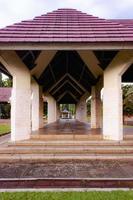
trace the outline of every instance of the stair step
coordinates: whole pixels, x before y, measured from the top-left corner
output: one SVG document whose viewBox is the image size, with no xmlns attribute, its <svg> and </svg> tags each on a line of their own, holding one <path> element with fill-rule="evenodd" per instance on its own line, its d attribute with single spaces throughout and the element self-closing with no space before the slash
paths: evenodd
<svg viewBox="0 0 133 200">
<path fill-rule="evenodd" d="M 84 154 L 88 153 L 89 154 L 93 153 L 95 154 L 97 153 L 102 154 L 106 153 L 107 154 L 117 154 L 115 153 L 124 154 L 122 153 L 129 154 L 127 153 L 132 154 L 133 152 L 133 147 L 128 147 L 124 148 L 119 146 L 113 147 L 103 147 L 105 146 L 97 147 L 91 147 L 87 146 L 81 147 L 48 147 L 50 146 L 42 147 L 43 146 L 35 147 L 24 147 L 18 146 L 16 147 L 0 148 L 0 154 L 6 153 L 9 154 L 34 154 L 50 154 L 61 153 L 68 154 L 66 153 L 74 154 L 72 153 L 80 154 Z"/>
<path fill-rule="evenodd" d="M 92 188 L 97 188 L 101 190 L 101 188 L 124 188 L 126 189 L 133 188 L 133 179 L 131 178 L 57 178 L 51 177 L 53 178 L 26 178 L 4 179 L 0 179 L 0 189 L 22 189 L 26 189 L 27 191 L 28 188 L 36 191 L 37 188 L 46 188 L 50 189 L 50 187 L 53 191 L 53 188 L 61 189 L 68 188 L 76 188 L 76 190 L 81 190 L 81 188 L 87 188 L 85 189 Z"/>
<path fill-rule="evenodd" d="M 10 154 L 6 154 L 0 155 L 0 162 L 6 162 L 10 163 L 15 162 L 25 162 L 27 161 L 28 163 L 37 162 L 43 162 L 49 160 L 123 160 L 129 161 L 127 160 L 133 160 L 133 154 L 116 154 L 112 155 L 106 154 L 87 154 L 83 155 L 79 154 L 64 154 L 66 155 L 59 153 L 61 154 L 57 153 L 59 154 L 44 154 L 46 155 L 40 154 L 24 154 L 26 155 L 16 154 L 12 155 Z"/>
<path fill-rule="evenodd" d="M 31 141 L 23 141 L 14 143 L 12 142 L 8 143 L 8 146 L 27 146 L 31 147 L 36 146 L 55 146 L 59 147 L 58 146 L 62 147 L 63 145 L 63 147 L 80 146 L 97 146 L 95 147 L 100 146 L 122 146 L 124 147 L 129 146 L 133 146 L 133 141 L 124 141 L 120 142 L 108 141 L 85 141 L 87 140 L 81 141 L 71 141 L 73 140 L 65 141 L 64 140 L 62 141 L 56 140 L 58 141 L 53 140 L 49 141 L 29 140 Z"/>
<path fill-rule="evenodd" d="M 89 139 L 89 140 L 91 139 L 96 140 L 96 139 L 100 140 L 101 139 L 102 141 L 102 135 L 97 135 L 81 134 L 57 134 L 59 135 L 52 134 L 42 135 L 34 134 L 36 135 L 31 135 L 31 139 L 36 139 L 34 140 L 38 139 L 43 140 L 41 139 L 48 140 L 82 140 Z"/>
</svg>

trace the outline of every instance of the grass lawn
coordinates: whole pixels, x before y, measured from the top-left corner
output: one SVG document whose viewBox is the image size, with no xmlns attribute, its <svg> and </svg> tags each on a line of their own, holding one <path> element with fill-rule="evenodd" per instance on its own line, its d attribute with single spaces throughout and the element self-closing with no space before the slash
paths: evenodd
<svg viewBox="0 0 133 200">
<path fill-rule="evenodd" d="M 133 191 L 120 191 L 102 192 L 97 192 L 93 191 L 95 192 L 22 192 L 4 193 L 0 193 L 0 200 L 133 200 Z"/>
<path fill-rule="evenodd" d="M 133 128 L 133 125 L 124 125 L 124 127 L 131 128 Z"/>
<path fill-rule="evenodd" d="M 10 125 L 8 124 L 0 124 L 0 135 L 2 135 L 6 133 L 10 132 Z"/>
</svg>

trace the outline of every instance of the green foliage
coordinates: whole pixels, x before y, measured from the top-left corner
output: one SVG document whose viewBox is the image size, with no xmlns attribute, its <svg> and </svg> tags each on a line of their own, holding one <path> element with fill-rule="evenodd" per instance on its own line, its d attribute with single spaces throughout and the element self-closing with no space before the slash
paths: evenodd
<svg viewBox="0 0 133 200">
<path fill-rule="evenodd" d="M 0 118 L 3 119 L 9 119 L 10 118 L 10 114 L 11 106 L 9 103 L 0 103 Z"/>
<path fill-rule="evenodd" d="M 124 85 L 122 86 L 123 94 L 123 114 L 129 116 L 133 115 L 133 85 Z"/>
<path fill-rule="evenodd" d="M 19 199 L 26 200 L 132 200 L 133 198 L 133 191 L 112 191 L 110 192 L 93 191 L 89 192 L 16 192 L 6 193 L 8 192 L 2 193 L 0 193 L 0 199 L 3 200 L 21 200 Z"/>
<path fill-rule="evenodd" d="M 9 78 L 7 78 L 2 81 L 3 83 L 3 87 L 12 87 L 12 80 Z"/>
<path fill-rule="evenodd" d="M 0 87 L 3 87 L 2 77 L 2 73 L 0 73 Z"/>
<path fill-rule="evenodd" d="M 76 111 L 76 107 L 75 104 L 60 104 L 60 110 L 62 111 L 66 109 L 71 112 L 72 115 L 74 115 Z"/>
<path fill-rule="evenodd" d="M 0 87 L 12 87 L 12 80 L 13 79 L 9 78 L 2 79 L 2 73 L 0 71 Z"/>
<path fill-rule="evenodd" d="M 87 116 L 90 116 L 91 114 L 91 99 L 87 101 Z"/>
</svg>

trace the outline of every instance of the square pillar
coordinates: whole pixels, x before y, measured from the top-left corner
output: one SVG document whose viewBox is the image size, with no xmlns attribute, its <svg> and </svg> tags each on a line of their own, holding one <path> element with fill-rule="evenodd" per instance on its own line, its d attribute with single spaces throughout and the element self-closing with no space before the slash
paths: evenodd
<svg viewBox="0 0 133 200">
<path fill-rule="evenodd" d="M 103 138 L 105 139 L 116 140 L 118 141 L 123 140 L 123 115 L 122 98 L 121 79 L 122 75 L 128 68 L 133 62 L 133 52 L 129 50 L 123 50 L 118 53 L 106 69 L 105 68 L 104 75 L 104 86 L 103 105 Z"/>
<path fill-rule="evenodd" d="M 130 51 L 127 50 L 123 51 L 119 51 L 115 57 L 109 65 L 104 71 L 104 85 L 103 104 L 103 138 L 106 139 L 114 140 L 118 141 L 123 140 L 123 117 L 122 98 L 121 79 L 122 75 L 128 68 L 133 62 L 133 51 Z"/>
<path fill-rule="evenodd" d="M 92 98 L 91 99 L 91 128 L 97 129 L 95 128 L 101 128 L 102 126 L 102 109 L 101 94 L 101 90 L 96 87 L 98 86 L 92 86 L 91 93 Z"/>
<path fill-rule="evenodd" d="M 7 69 L 11 74 L 13 77 L 13 85 L 11 99 L 11 141 L 16 141 L 25 140 L 30 138 L 31 130 L 31 77 L 30 72 L 27 67 L 22 61 L 16 53 L 15 51 L 1 51 L 0 56 L 0 60 L 2 63 Z"/>
<path fill-rule="evenodd" d="M 56 120 L 59 120 L 60 118 L 60 107 L 58 106 L 60 106 L 57 102 L 56 107 Z"/>
<path fill-rule="evenodd" d="M 23 89 L 17 88 L 18 89 L 13 88 L 12 90 L 11 111 L 11 140 L 14 141 L 25 140 L 30 138 L 31 129 L 30 116 L 30 105 L 31 91 L 27 89 Z"/>
<path fill-rule="evenodd" d="M 41 85 L 39 88 L 39 128 L 43 128 L 44 126 L 44 122 L 43 118 L 44 112 L 44 108 L 43 95 L 43 91 Z"/>
<path fill-rule="evenodd" d="M 121 81 L 121 77 L 118 75 L 114 77 L 112 82 L 112 76 L 108 76 L 110 75 L 108 73 L 104 73 L 104 85 L 103 104 L 103 138 L 106 139 L 114 140 L 118 140 L 118 141 L 123 139 L 123 129 L 122 110 L 122 96 Z"/>
<path fill-rule="evenodd" d="M 55 99 L 50 95 L 47 96 L 48 108 L 48 123 L 52 123 L 56 121 L 57 119 L 57 105 Z"/>
<path fill-rule="evenodd" d="M 31 84 L 32 92 L 32 103 L 31 108 L 32 106 L 31 110 L 32 109 L 31 117 L 32 125 L 32 131 L 35 131 L 39 129 L 39 86 L 37 82 L 33 79 L 32 80 Z"/>
<path fill-rule="evenodd" d="M 11 140 L 14 141 L 25 140 L 30 138 L 31 130 L 31 82 L 31 78 L 29 73 L 28 72 L 24 72 L 23 69 L 21 69 L 22 73 L 20 73 L 20 74 L 16 72 L 16 76 L 13 76 L 13 86 L 11 100 Z"/>
<path fill-rule="evenodd" d="M 81 122 L 87 123 L 85 122 L 89 121 L 87 119 L 87 105 L 86 100 L 88 96 L 88 94 L 86 95 L 87 94 L 83 95 L 78 103 L 77 102 L 76 109 L 76 119 L 80 121 Z"/>
</svg>

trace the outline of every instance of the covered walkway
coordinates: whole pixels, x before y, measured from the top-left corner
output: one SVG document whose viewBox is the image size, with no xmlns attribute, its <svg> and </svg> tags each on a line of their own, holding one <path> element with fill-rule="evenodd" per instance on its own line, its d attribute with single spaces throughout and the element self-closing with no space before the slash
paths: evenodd
<svg viewBox="0 0 133 200">
<path fill-rule="evenodd" d="M 60 9 L 37 17 L 32 20 L 28 20 L 0 29 L 0 70 L 13 78 L 13 85 L 11 99 L 11 138 L 12 142 L 27 140 L 32 137 L 31 132 L 35 131 L 41 135 L 55 134 L 76 135 L 97 135 L 102 136 L 102 139 L 116 141 L 122 141 L 124 137 L 123 131 L 122 102 L 122 97 L 121 82 L 133 82 L 133 38 L 132 21 L 127 21 L 117 20 L 102 19 L 82 12 L 74 9 Z M 82 123 L 73 121 L 69 122 L 56 122 L 60 117 L 60 104 L 75 104 L 75 118 Z M 87 123 L 87 110 L 86 101 L 91 97 L 91 128 L 81 122 Z M 44 104 L 44 99 L 47 99 L 48 115 L 48 123 L 56 123 L 49 125 L 44 128 L 43 120 Z M 103 95 L 103 99 L 101 102 L 101 89 L 104 88 Z M 102 128 L 102 134 L 98 134 Z"/>
</svg>

